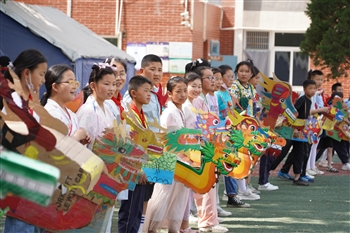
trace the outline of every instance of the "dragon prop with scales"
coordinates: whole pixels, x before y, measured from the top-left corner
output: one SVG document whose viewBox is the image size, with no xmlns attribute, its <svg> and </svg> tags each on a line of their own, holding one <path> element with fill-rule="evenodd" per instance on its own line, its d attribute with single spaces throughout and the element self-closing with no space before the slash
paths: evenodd
<svg viewBox="0 0 350 233">
<path fill-rule="evenodd" d="M 161 183 L 166 184 L 171 184 L 173 180 L 176 161 L 176 155 L 170 152 L 165 153 L 163 144 L 161 140 L 165 133 L 155 133 L 150 129 L 143 126 L 140 121 L 132 111 L 133 111 L 130 107 L 130 105 L 127 105 L 127 111 L 123 111 L 123 116 L 126 121 L 131 127 L 130 132 L 130 136 L 134 143 L 144 148 L 146 152 L 149 156 L 149 162 L 143 164 L 143 169 L 146 175 L 149 182 Z M 158 129 L 161 131 L 165 132 L 166 130 L 158 124 L 156 119 L 153 120 L 155 121 L 147 123 L 148 125 Z"/>
</svg>

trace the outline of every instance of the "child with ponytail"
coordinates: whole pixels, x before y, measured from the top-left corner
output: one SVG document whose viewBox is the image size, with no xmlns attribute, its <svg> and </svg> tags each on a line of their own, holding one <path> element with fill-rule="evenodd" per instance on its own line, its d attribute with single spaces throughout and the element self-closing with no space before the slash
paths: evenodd
<svg viewBox="0 0 350 233">
<path fill-rule="evenodd" d="M 88 148 L 92 149 L 95 138 L 101 134 L 105 128 L 113 127 L 113 120 L 115 119 L 112 112 L 109 107 L 105 102 L 106 100 L 111 99 L 115 92 L 116 88 L 116 79 L 114 71 L 115 67 L 111 66 L 107 63 L 101 63 L 92 65 L 92 71 L 90 75 L 89 82 L 87 86 L 83 88 L 84 95 L 88 96 L 87 97 L 86 102 L 81 106 L 77 113 L 78 121 L 80 127 L 85 128 L 87 132 L 91 139 L 91 143 L 88 143 Z"/>
</svg>

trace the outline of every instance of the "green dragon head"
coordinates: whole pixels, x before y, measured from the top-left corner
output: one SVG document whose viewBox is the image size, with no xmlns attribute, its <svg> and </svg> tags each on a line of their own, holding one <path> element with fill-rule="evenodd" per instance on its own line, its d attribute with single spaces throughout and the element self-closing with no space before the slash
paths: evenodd
<svg viewBox="0 0 350 233">
<path fill-rule="evenodd" d="M 259 131 L 241 130 L 231 130 L 228 143 L 230 143 L 236 151 L 248 154 L 250 155 L 259 156 L 263 155 L 268 148 L 268 143 L 265 137 L 258 132 Z"/>
<path fill-rule="evenodd" d="M 167 151 L 178 152 L 186 152 L 190 150 L 200 150 L 200 141 L 201 131 L 196 129 L 180 128 L 182 129 L 170 131 L 168 129 L 168 133 L 164 136 L 165 147 Z"/>
<path fill-rule="evenodd" d="M 240 160 L 236 155 L 233 150 L 225 146 L 225 143 L 221 140 L 221 136 L 217 137 L 210 141 L 206 141 L 201 150 L 203 161 L 205 163 L 211 162 L 215 164 L 220 174 L 226 175 L 233 171 L 233 170 L 240 162 Z"/>
</svg>

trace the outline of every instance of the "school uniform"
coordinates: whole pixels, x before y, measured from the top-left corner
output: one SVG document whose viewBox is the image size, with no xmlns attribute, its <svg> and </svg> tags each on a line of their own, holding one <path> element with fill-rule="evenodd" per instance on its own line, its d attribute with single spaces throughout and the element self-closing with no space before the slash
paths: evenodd
<svg viewBox="0 0 350 233">
<path fill-rule="evenodd" d="M 79 126 L 86 130 L 91 139 L 91 143 L 87 144 L 87 146 L 91 151 L 95 140 L 98 136 L 102 134 L 105 129 L 113 127 L 114 116 L 108 105 L 105 102 L 103 103 L 104 111 L 102 109 L 91 94 L 87 99 L 85 103 L 81 106 L 77 112 L 77 117 L 79 122 Z"/>
<path fill-rule="evenodd" d="M 74 113 L 69 109 L 67 108 L 63 109 L 58 103 L 51 99 L 48 99 L 46 104 L 44 107 L 48 112 L 51 116 L 58 119 L 66 125 L 68 129 L 68 133 L 67 136 L 72 136 L 79 128 L 79 124 L 78 119 L 75 113 Z"/>
<path fill-rule="evenodd" d="M 306 176 L 306 164 L 308 159 L 310 147 L 307 142 L 303 142 L 287 140 L 287 147 L 292 145 L 293 148 L 286 161 L 286 162 L 282 168 L 281 171 L 287 174 L 292 164 L 293 166 L 293 170 L 294 174 L 301 174 L 301 176 Z M 304 95 L 299 98 L 296 102 L 294 106 L 298 112 L 298 119 L 307 119 L 310 113 L 312 101 Z M 283 150 L 280 156 L 284 157 L 288 151 Z"/>
</svg>

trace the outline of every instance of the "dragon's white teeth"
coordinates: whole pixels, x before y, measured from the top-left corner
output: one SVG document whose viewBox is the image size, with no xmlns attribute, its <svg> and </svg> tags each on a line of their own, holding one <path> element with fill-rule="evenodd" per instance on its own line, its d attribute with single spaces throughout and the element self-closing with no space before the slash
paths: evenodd
<svg viewBox="0 0 350 233">
<path fill-rule="evenodd" d="M 119 164 L 120 166 L 121 167 L 126 170 L 130 172 L 131 173 L 136 174 L 137 172 L 138 171 L 131 170 L 125 166 L 121 163 Z"/>
</svg>

